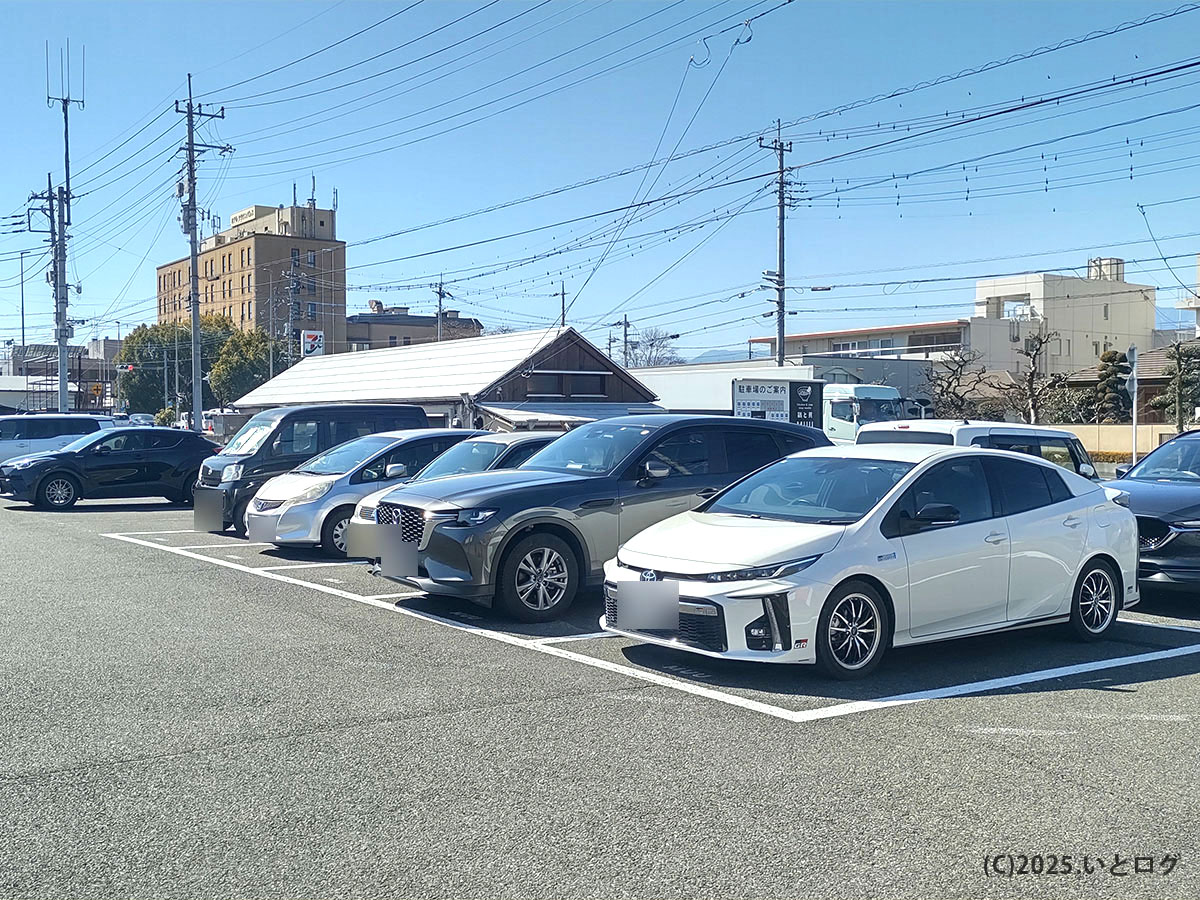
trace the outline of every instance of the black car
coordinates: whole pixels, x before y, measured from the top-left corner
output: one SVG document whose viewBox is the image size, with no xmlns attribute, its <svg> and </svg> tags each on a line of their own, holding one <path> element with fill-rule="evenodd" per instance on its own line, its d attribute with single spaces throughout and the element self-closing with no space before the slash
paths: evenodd
<svg viewBox="0 0 1200 900">
<path fill-rule="evenodd" d="M 722 416 L 664 415 L 621 416 L 585 424 L 555 440 L 517 468 L 445 477 L 397 489 L 380 500 L 375 511 L 377 526 L 395 526 L 395 533 L 381 532 L 382 547 L 399 540 L 394 558 L 413 561 L 415 570 L 399 574 L 386 558 L 379 573 L 432 594 L 460 597 L 489 605 L 494 601 L 509 615 L 525 621 L 545 621 L 562 615 L 571 605 L 580 586 L 601 584 L 604 564 L 623 541 L 660 520 L 692 508 L 746 474 L 791 453 L 831 443 L 824 433 L 814 428 L 780 422 Z"/>
<path fill-rule="evenodd" d="M 197 483 L 195 529 L 201 531 L 222 531 L 232 524 L 236 533 L 245 535 L 247 509 L 257 490 L 270 478 L 293 469 L 322 452 L 350 440 L 379 432 L 428 427 L 428 419 L 422 407 L 406 404 L 328 404 L 276 408 L 255 414 L 233 437 L 218 456 L 208 461 L 200 470 Z"/>
<path fill-rule="evenodd" d="M 1200 431 L 1185 433 L 1161 445 L 1135 465 L 1117 467 L 1119 480 L 1107 484 L 1129 494 L 1129 507 L 1137 518 L 1140 554 L 1138 575 L 1140 587 L 1200 591 Z"/>
<path fill-rule="evenodd" d="M 47 509 L 66 509 L 83 499 L 163 496 L 176 502 L 191 503 L 197 471 L 202 462 L 219 450 L 219 446 L 199 434 L 161 427 L 132 426 L 108 429 L 82 437 L 59 450 L 10 459 L 0 467 L 0 491 Z"/>
</svg>

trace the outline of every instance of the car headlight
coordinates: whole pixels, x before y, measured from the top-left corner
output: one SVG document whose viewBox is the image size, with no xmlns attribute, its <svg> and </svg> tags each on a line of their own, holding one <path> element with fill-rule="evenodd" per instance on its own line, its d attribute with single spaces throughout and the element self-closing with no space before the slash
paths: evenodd
<svg viewBox="0 0 1200 900">
<path fill-rule="evenodd" d="M 497 509 L 485 508 L 458 510 L 455 521 L 457 525 L 470 526 L 476 526 L 485 522 L 497 513 Z"/>
<path fill-rule="evenodd" d="M 327 481 L 315 485 L 305 490 L 289 500 L 289 504 L 296 504 L 310 502 L 318 499 L 329 493 L 333 486 L 333 481 Z"/>
<path fill-rule="evenodd" d="M 10 462 L 6 466 L 12 469 L 23 469 L 31 467 L 37 464 L 39 461 L 35 459 L 27 459 L 23 460 L 19 460 Z"/>
<path fill-rule="evenodd" d="M 1180 529 L 1200 529 L 1200 520 L 1188 520 L 1186 521 L 1180 521 L 1172 523 L 1172 527 Z"/>
<path fill-rule="evenodd" d="M 223 468 L 220 480 L 223 483 L 236 481 L 241 479 L 244 468 L 242 464 L 230 464 Z"/>
<path fill-rule="evenodd" d="M 809 567 L 820 558 L 820 553 L 809 557 L 758 567 L 748 568 L 724 572 L 710 573 L 705 580 L 711 583 L 717 583 L 756 580 L 786 577 L 797 573 Z"/>
</svg>

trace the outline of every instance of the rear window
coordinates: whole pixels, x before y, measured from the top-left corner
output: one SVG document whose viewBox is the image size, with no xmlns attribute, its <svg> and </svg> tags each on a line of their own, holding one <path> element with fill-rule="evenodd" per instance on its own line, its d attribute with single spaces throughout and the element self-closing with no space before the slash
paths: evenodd
<svg viewBox="0 0 1200 900">
<path fill-rule="evenodd" d="M 860 431 L 855 443 L 864 444 L 906 443 L 924 444 L 953 445 L 953 436 L 947 433 L 909 430 L 882 430 Z"/>
</svg>

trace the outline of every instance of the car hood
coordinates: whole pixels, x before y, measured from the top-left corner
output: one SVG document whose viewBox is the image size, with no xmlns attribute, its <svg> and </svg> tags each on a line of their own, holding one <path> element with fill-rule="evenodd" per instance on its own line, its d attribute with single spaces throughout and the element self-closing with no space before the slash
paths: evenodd
<svg viewBox="0 0 1200 900">
<path fill-rule="evenodd" d="M 826 553 L 834 548 L 846 530 L 846 526 L 800 523 L 688 511 L 664 520 L 637 534 L 623 545 L 618 555 L 620 560 L 633 565 L 689 574 L 699 574 L 736 568 L 754 567 Z"/>
<path fill-rule="evenodd" d="M 284 501 L 292 499 L 304 491 L 321 484 L 337 481 L 343 475 L 315 475 L 289 472 L 272 478 L 265 482 L 255 494 L 256 498 L 266 500 L 279 500 Z"/>
<path fill-rule="evenodd" d="M 221 472 L 226 466 L 245 462 L 248 457 L 243 455 L 233 455 L 227 454 L 222 451 L 206 458 L 203 463 L 203 467 L 213 472 Z"/>
<path fill-rule="evenodd" d="M 5 461 L 0 465 L 11 467 L 18 463 L 31 462 L 38 462 L 59 459 L 72 454 L 60 452 L 49 451 L 47 452 L 33 453 L 11 458 Z"/>
<path fill-rule="evenodd" d="M 597 477 L 533 469 L 499 469 L 484 472 L 450 476 L 399 487 L 381 499 L 389 503 L 403 504 L 429 508 L 444 506 L 463 508 L 475 508 L 497 502 L 512 492 L 551 485 L 562 486 L 568 493 L 571 485 L 590 481 Z"/>
<path fill-rule="evenodd" d="M 1200 520 L 1200 483 L 1190 484 L 1175 482 L 1142 480 L 1126 478 L 1104 483 L 1105 487 L 1114 488 L 1129 495 L 1129 507 L 1134 514 L 1157 517 L 1169 521 Z"/>
</svg>

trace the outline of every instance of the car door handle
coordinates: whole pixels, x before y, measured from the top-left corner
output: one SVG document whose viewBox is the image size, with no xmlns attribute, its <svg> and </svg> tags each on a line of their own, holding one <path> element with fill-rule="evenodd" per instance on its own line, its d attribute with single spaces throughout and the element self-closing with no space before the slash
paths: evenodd
<svg viewBox="0 0 1200 900">
<path fill-rule="evenodd" d="M 600 508 L 612 506 L 616 502 L 615 498 L 600 498 L 583 501 L 579 504 L 580 508 Z"/>
<path fill-rule="evenodd" d="M 1063 522 L 1063 525 L 1070 528 L 1077 528 L 1081 523 L 1081 519 L 1073 515 L 1066 518 Z"/>
<path fill-rule="evenodd" d="M 1007 540 L 1007 535 L 999 532 L 992 532 L 984 538 L 985 542 L 992 544 L 999 544 Z"/>
<path fill-rule="evenodd" d="M 706 488 L 696 492 L 697 497 L 706 498 L 714 496 L 720 490 L 717 488 Z"/>
</svg>

